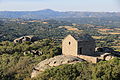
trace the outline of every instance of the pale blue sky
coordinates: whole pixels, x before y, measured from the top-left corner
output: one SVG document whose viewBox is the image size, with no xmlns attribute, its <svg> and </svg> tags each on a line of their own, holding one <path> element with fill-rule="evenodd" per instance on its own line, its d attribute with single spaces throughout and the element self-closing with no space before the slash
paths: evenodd
<svg viewBox="0 0 120 80">
<path fill-rule="evenodd" d="M 59 11 L 87 11 L 102 12 L 120 12 L 120 0 L 0 0 L 0 11 L 31 11 L 45 9 L 51 9 Z"/>
</svg>

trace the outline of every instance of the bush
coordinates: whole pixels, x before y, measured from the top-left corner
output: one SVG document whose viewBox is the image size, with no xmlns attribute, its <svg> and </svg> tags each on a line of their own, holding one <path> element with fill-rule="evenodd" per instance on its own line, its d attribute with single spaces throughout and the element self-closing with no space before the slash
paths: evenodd
<svg viewBox="0 0 120 80">
<path fill-rule="evenodd" d="M 93 79 L 96 80 L 119 80 L 120 78 L 119 74 L 120 76 L 120 69 L 119 71 L 120 65 L 120 59 L 119 58 L 115 58 L 115 59 L 108 61 L 101 62 L 96 65 L 93 71 Z"/>
<path fill-rule="evenodd" d="M 82 62 L 84 63 L 71 64 L 67 64 L 52 68 L 47 70 L 41 74 L 39 75 L 37 79 L 40 80 L 87 80 L 91 79 L 91 72 L 92 72 L 90 68 L 91 66 L 91 64 L 89 64 L 85 62 L 86 63 Z"/>
</svg>

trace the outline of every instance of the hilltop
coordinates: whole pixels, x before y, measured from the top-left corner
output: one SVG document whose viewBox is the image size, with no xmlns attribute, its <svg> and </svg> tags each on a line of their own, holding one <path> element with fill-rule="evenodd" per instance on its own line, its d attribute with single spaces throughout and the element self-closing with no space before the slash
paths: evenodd
<svg viewBox="0 0 120 80">
<path fill-rule="evenodd" d="M 0 11 L 0 18 L 17 18 L 32 19 L 49 19 L 53 18 L 51 19 L 60 18 L 74 18 L 89 17 L 120 17 L 120 12 L 87 12 L 73 11 L 62 12 L 56 11 L 49 9 L 43 9 L 45 10 L 31 11 Z"/>
</svg>

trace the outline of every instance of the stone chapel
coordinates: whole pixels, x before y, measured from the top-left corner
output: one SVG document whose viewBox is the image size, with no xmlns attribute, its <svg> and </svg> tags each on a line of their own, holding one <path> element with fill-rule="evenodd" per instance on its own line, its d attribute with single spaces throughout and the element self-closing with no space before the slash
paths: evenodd
<svg viewBox="0 0 120 80">
<path fill-rule="evenodd" d="M 65 55 L 70 55 L 75 56 L 84 55 L 91 56 L 95 54 L 95 41 L 90 35 L 83 33 L 79 34 L 71 34 L 65 37 L 62 42 L 62 54 Z"/>
</svg>

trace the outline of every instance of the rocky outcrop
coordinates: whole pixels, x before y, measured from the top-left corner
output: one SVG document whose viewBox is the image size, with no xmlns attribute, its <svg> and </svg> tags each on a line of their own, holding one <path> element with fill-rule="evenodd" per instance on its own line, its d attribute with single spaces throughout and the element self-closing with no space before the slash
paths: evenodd
<svg viewBox="0 0 120 80">
<path fill-rule="evenodd" d="M 39 56 L 43 54 L 41 51 L 35 50 L 29 50 L 31 51 L 27 51 L 23 53 L 25 55 L 30 54 L 34 55 L 38 55 Z"/>
<path fill-rule="evenodd" d="M 115 57 L 119 57 L 120 56 L 120 52 L 115 51 L 111 48 L 107 47 L 102 47 L 100 48 L 99 47 L 95 48 L 96 54 L 98 54 L 100 56 L 98 57 L 100 60 L 107 61 L 114 58 Z"/>
<path fill-rule="evenodd" d="M 34 67 L 32 73 L 31 74 L 31 78 L 35 77 L 47 69 L 51 69 L 49 68 L 53 67 L 65 64 L 73 64 L 77 62 L 85 61 L 89 62 L 96 63 L 100 61 L 107 61 L 112 59 L 119 56 L 115 56 L 120 54 L 119 53 L 119 52 L 114 51 L 112 48 L 104 47 L 102 48 L 96 48 L 95 56 L 80 55 L 79 55 L 75 57 L 76 56 L 63 55 L 52 57 L 54 58 L 47 59 L 43 61 L 42 61 Z"/>
<path fill-rule="evenodd" d="M 102 60 L 108 61 L 109 60 L 115 58 L 115 56 L 110 53 L 105 53 L 101 55 L 100 58 Z"/>
<path fill-rule="evenodd" d="M 29 41 L 33 42 L 37 40 L 38 40 L 38 38 L 34 36 L 23 36 L 14 40 L 14 43 L 23 43 L 21 42 Z"/>
<path fill-rule="evenodd" d="M 64 64 L 74 64 L 74 63 L 83 61 L 83 60 L 77 57 L 71 56 L 59 55 L 61 56 L 56 56 L 52 58 L 48 59 L 45 60 L 40 62 L 39 64 L 34 67 L 32 73 L 31 74 L 31 78 L 35 77 L 39 74 L 45 70 L 55 66 L 58 66 Z"/>
</svg>

